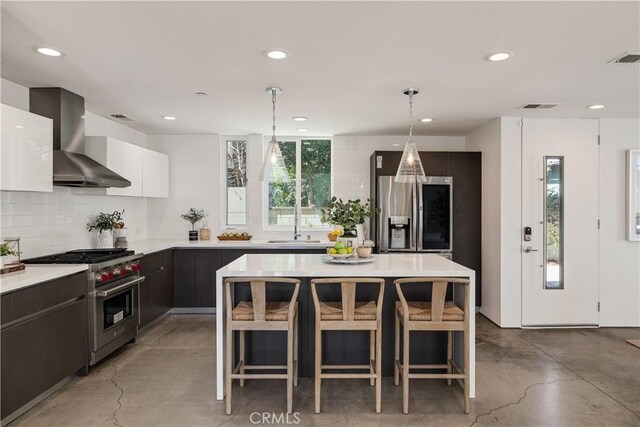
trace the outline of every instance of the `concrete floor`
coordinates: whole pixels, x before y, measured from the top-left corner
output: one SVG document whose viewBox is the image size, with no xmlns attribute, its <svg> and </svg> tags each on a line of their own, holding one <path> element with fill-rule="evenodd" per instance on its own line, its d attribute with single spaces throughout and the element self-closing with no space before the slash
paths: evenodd
<svg viewBox="0 0 640 427">
<path fill-rule="evenodd" d="M 472 413 L 466 416 L 462 411 L 462 393 L 458 386 L 447 387 L 444 381 L 412 381 L 411 387 L 410 415 L 401 414 L 401 388 L 393 386 L 391 378 L 384 378 L 382 414 L 374 414 L 373 388 L 364 381 L 327 380 L 323 386 L 323 414 L 313 415 L 313 380 L 304 378 L 294 393 L 294 409 L 300 416 L 289 418 L 289 423 L 307 426 L 414 426 L 430 424 L 436 426 L 640 426 L 640 349 L 626 343 L 624 339 L 640 337 L 640 329 L 505 330 L 500 329 L 481 316 L 477 317 L 477 398 L 472 401 Z M 13 426 L 250 426 L 261 417 L 253 412 L 281 413 L 285 408 L 285 383 L 281 381 L 248 381 L 244 389 L 234 388 L 233 416 L 224 416 L 224 404 L 215 400 L 215 338 L 214 317 L 207 315 L 171 315 L 138 338 L 138 343 L 119 352 L 91 371 L 89 377 L 79 378 L 14 422 Z"/>
</svg>

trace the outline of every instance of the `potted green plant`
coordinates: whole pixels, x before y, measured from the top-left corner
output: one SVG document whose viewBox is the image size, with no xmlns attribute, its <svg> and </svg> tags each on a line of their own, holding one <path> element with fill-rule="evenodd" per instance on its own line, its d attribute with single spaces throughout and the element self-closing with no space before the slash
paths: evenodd
<svg viewBox="0 0 640 427">
<path fill-rule="evenodd" d="M 95 240 L 95 246 L 98 248 L 109 248 L 113 247 L 114 238 L 113 237 L 113 231 L 116 226 L 120 227 L 124 227 L 124 222 L 121 220 L 125 210 L 121 211 L 115 211 L 112 213 L 106 213 L 100 212 L 92 221 L 87 224 L 88 232 L 96 231 Z"/>
<path fill-rule="evenodd" d="M 364 225 L 367 218 L 371 218 L 376 214 L 377 210 L 370 207 L 369 199 L 366 203 L 362 203 L 360 199 L 350 199 L 345 202 L 341 199 L 333 197 L 321 211 L 321 221 L 333 225 L 339 225 L 343 227 L 344 231 L 344 237 L 356 237 L 360 240 L 364 240 Z"/>
<path fill-rule="evenodd" d="M 15 249 L 11 242 L 4 242 L 0 244 L 0 268 L 4 267 L 4 263 L 5 257 L 10 256 L 19 256 L 19 251 Z"/>
<path fill-rule="evenodd" d="M 195 228 L 195 224 L 207 216 L 207 215 L 203 209 L 197 209 L 192 208 L 186 213 L 181 215 L 181 218 L 187 221 L 191 224 L 192 228 L 189 232 L 189 241 L 198 241 L 198 233 Z"/>
</svg>

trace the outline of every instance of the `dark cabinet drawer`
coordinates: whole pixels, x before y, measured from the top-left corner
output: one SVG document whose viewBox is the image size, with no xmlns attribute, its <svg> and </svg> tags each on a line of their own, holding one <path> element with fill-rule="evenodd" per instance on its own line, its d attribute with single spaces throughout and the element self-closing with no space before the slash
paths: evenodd
<svg viewBox="0 0 640 427">
<path fill-rule="evenodd" d="M 145 255 L 142 261 L 143 268 L 142 271 L 145 277 L 145 281 L 140 284 L 140 326 L 144 327 L 163 315 L 169 311 L 173 306 L 173 250 L 164 251 Z"/>
<path fill-rule="evenodd" d="M 86 294 L 86 274 L 85 272 L 65 277 L 48 282 L 22 290 L 17 291 L 11 294 L 12 315 L 11 320 L 16 320 L 33 314 L 72 299 L 80 297 Z"/>
</svg>

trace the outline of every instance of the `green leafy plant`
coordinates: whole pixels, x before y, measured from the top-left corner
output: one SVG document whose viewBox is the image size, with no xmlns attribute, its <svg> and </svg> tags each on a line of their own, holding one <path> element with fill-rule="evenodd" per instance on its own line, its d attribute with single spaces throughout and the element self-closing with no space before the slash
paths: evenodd
<svg viewBox="0 0 640 427">
<path fill-rule="evenodd" d="M 124 224 L 123 219 L 124 209 L 121 211 L 115 211 L 112 213 L 106 213 L 100 212 L 95 218 L 95 219 L 87 224 L 88 231 L 98 230 L 99 232 L 106 231 L 110 231 L 116 228 L 124 228 Z"/>
<path fill-rule="evenodd" d="M 6 242 L 1 244 L 0 245 L 0 256 L 18 256 L 19 252 L 14 248 L 10 242 Z"/>
<path fill-rule="evenodd" d="M 345 202 L 341 199 L 332 196 L 325 208 L 321 209 L 322 214 L 321 219 L 322 222 L 334 225 L 341 225 L 344 229 L 345 235 L 353 235 L 356 225 L 364 223 L 366 219 L 374 216 L 379 210 L 370 207 L 369 199 L 364 205 L 359 199 L 352 200 L 350 199 Z"/>
<path fill-rule="evenodd" d="M 190 210 L 185 214 L 181 214 L 181 218 L 189 222 L 192 226 L 192 230 L 195 231 L 195 224 L 207 216 L 207 215 L 203 209 L 199 209 L 190 208 Z"/>
</svg>

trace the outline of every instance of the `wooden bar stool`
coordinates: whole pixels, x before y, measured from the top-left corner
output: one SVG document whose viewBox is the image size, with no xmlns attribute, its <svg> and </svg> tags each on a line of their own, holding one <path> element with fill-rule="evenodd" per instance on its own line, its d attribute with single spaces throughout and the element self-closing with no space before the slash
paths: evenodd
<svg viewBox="0 0 640 427">
<path fill-rule="evenodd" d="M 233 380 L 239 379 L 242 388 L 245 379 L 287 379 L 287 413 L 292 413 L 293 385 L 298 385 L 298 307 L 297 300 L 300 284 L 300 280 L 288 278 L 280 278 L 242 277 L 225 279 L 226 295 L 226 339 L 225 374 L 226 414 L 231 414 L 232 384 Z M 247 365 L 245 357 L 245 331 L 287 331 L 287 365 Z M 266 286 L 276 284 L 293 284 L 293 293 L 290 301 L 278 302 L 266 302 Z M 242 301 L 234 308 L 232 293 L 235 289 L 236 284 L 250 282 L 252 301 Z M 233 368 L 233 331 L 239 331 L 239 363 Z M 281 370 L 286 368 L 286 374 L 270 373 L 245 373 L 245 370 Z"/>
<path fill-rule="evenodd" d="M 385 280 L 376 278 L 328 278 L 311 280 L 311 287 L 315 311 L 315 413 L 320 413 L 321 391 L 321 385 L 322 379 L 370 379 L 370 385 L 375 386 L 376 412 L 380 414 L 381 406 L 381 360 L 382 308 Z M 366 365 L 322 365 L 322 332 L 326 330 L 339 330 L 343 331 L 354 330 L 370 331 L 370 362 Z M 323 302 L 319 300 L 316 285 L 336 285 L 341 284 L 341 302 Z M 377 301 L 356 302 L 356 284 L 379 284 L 379 291 Z M 326 369 L 340 370 L 345 369 L 368 369 L 369 373 L 322 373 Z"/>
<path fill-rule="evenodd" d="M 467 342 L 469 334 L 469 288 L 470 280 L 461 278 L 405 278 L 394 281 L 400 301 L 396 302 L 395 319 L 395 340 L 394 385 L 398 385 L 401 372 L 403 388 L 403 413 L 408 414 L 409 398 L 409 379 L 446 379 L 450 386 L 452 379 L 462 379 L 464 384 L 464 412 L 469 414 L 469 347 Z M 410 331 L 448 331 L 447 338 L 447 364 L 418 365 L 410 365 L 409 359 L 410 337 Z M 425 287 L 428 283 L 432 283 L 431 301 L 407 302 L 400 285 L 406 284 L 421 285 Z M 464 370 L 460 369 L 453 360 L 453 331 L 462 331 L 464 336 Z M 462 310 L 452 301 L 446 301 L 447 288 L 449 283 L 462 286 L 464 290 L 464 306 Z M 446 373 L 410 373 L 410 369 L 426 370 L 446 369 Z M 400 330 L 402 326 L 403 356 L 400 363 Z"/>
</svg>

